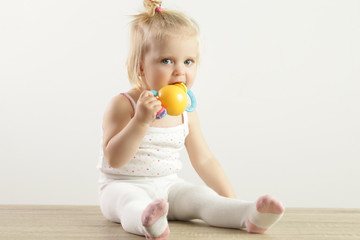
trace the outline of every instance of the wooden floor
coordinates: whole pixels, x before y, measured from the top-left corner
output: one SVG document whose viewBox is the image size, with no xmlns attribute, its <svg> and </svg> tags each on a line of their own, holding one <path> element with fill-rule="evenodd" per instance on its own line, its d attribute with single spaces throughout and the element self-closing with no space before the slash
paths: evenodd
<svg viewBox="0 0 360 240">
<path fill-rule="evenodd" d="M 0 205 L 0 240 L 21 239 L 33 240 L 54 239 L 64 240 L 69 239 L 88 239 L 117 240 L 122 239 L 131 240 L 146 239 L 143 237 L 130 234 L 123 231 L 121 225 L 105 220 L 97 206 L 42 206 Z M 180 240 L 188 239 L 193 240 L 218 239 L 222 240 L 233 239 L 249 240 L 247 239 L 295 240 L 302 239 L 325 240 L 360 239 L 360 209 L 311 209 L 289 208 L 286 212 L 282 220 L 265 234 L 261 235 L 257 234 L 249 234 L 245 231 L 232 229 L 225 229 L 210 227 L 200 221 L 186 222 L 170 222 L 171 235 L 167 239 Z"/>
</svg>

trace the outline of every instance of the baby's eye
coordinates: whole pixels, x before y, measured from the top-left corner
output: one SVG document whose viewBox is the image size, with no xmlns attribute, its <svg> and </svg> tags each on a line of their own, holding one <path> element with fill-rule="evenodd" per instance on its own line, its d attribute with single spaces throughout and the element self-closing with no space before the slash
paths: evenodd
<svg viewBox="0 0 360 240">
<path fill-rule="evenodd" d="M 187 60 L 186 59 L 184 63 L 187 65 L 192 65 L 190 64 L 194 63 L 194 61 L 190 59 Z"/>
<path fill-rule="evenodd" d="M 171 59 L 162 59 L 161 62 L 165 64 L 171 64 L 172 63 Z"/>
</svg>

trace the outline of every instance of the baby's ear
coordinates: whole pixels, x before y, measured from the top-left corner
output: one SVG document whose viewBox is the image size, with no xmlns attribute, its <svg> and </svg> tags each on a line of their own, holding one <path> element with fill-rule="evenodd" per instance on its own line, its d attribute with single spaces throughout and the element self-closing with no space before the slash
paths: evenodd
<svg viewBox="0 0 360 240">
<path fill-rule="evenodd" d="M 138 75 L 140 76 L 144 76 L 143 61 L 141 60 L 139 64 Z"/>
</svg>

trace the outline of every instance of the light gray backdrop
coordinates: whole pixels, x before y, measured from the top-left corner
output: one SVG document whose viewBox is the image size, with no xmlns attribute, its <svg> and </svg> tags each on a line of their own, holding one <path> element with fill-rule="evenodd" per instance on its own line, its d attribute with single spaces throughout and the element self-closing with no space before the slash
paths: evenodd
<svg viewBox="0 0 360 240">
<path fill-rule="evenodd" d="M 198 99 L 198 110 L 204 134 L 211 149 L 223 166 L 234 186 L 239 198 L 250 200 L 267 193 L 279 197 L 289 207 L 360 207 L 360 107 L 360 1 L 321 0 L 303 1 L 249 1 L 227 0 L 222 1 L 164 0 L 163 7 L 183 11 L 197 20 L 201 28 L 203 41 L 201 63 L 193 90 Z M 131 15 L 143 10 L 142 0 L 61 0 L 0 0 L 0 204 L 58 204 L 97 205 L 97 165 L 100 143 L 102 113 L 111 96 L 129 89 L 125 65 L 128 41 L 128 24 Z M 184 150 L 184 169 L 181 176 L 198 184 L 203 184 L 192 168 Z"/>
</svg>

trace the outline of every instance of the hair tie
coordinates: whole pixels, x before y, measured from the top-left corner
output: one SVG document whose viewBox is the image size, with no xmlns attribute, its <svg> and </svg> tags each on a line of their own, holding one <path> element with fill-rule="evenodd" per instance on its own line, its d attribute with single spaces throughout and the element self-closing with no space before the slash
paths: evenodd
<svg viewBox="0 0 360 240">
<path fill-rule="evenodd" d="M 161 3 L 163 2 L 160 0 L 161 1 L 154 0 L 150 0 L 151 3 L 156 7 L 155 10 L 157 12 L 161 12 L 162 10 Z"/>
</svg>

